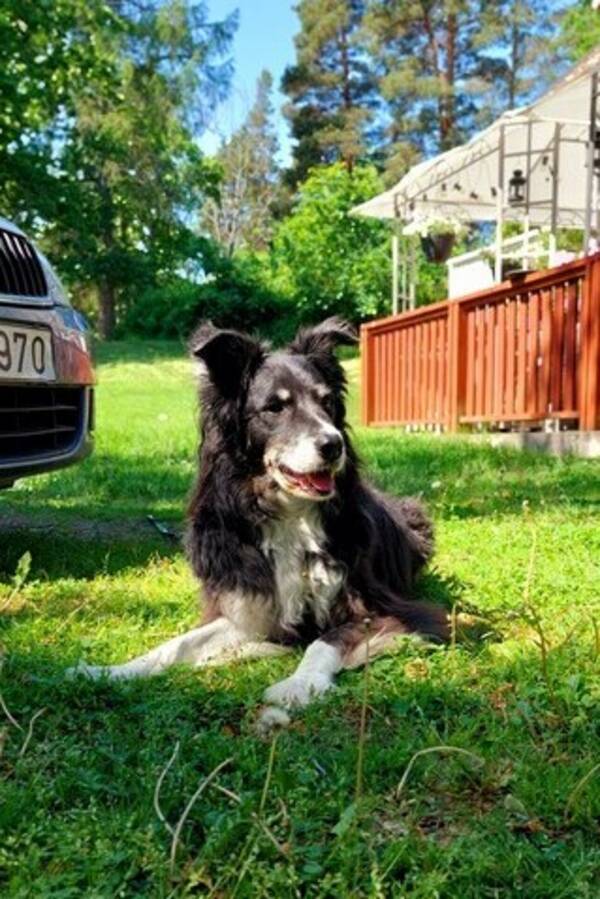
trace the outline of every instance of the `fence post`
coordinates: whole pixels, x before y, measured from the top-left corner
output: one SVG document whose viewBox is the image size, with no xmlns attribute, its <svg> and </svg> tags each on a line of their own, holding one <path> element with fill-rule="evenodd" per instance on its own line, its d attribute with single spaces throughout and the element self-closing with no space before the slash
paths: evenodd
<svg viewBox="0 0 600 899">
<path fill-rule="evenodd" d="M 362 425 L 366 426 L 370 424 L 373 410 L 372 401 L 374 388 L 373 377 L 373 367 L 371 363 L 371 338 L 368 330 L 366 326 L 362 325 L 360 331 L 361 382 L 361 421 Z"/>
<path fill-rule="evenodd" d="M 600 428 L 600 255 L 591 258 L 585 270 L 582 299 L 581 318 L 580 378 L 579 415 L 579 426 L 581 430 L 594 430 Z"/>
<path fill-rule="evenodd" d="M 460 417 L 464 412 L 466 385 L 466 320 L 460 301 L 449 301 L 448 306 L 448 324 L 447 328 L 448 338 L 447 358 L 448 362 L 447 377 L 446 420 L 446 429 L 451 432 L 459 431 Z"/>
</svg>

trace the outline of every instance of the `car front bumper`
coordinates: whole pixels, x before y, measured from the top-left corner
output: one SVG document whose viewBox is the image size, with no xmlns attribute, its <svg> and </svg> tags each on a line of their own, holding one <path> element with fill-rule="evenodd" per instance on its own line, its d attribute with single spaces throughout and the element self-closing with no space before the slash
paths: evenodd
<svg viewBox="0 0 600 899">
<path fill-rule="evenodd" d="M 94 376 L 87 333 L 81 319 L 69 306 L 23 305 L 0 299 L 0 323 L 15 325 L 43 327 L 51 330 L 56 378 L 50 383 L 14 381 L 0 375 L 0 487 L 10 486 L 18 478 L 69 465 L 85 457 L 92 450 L 94 419 Z"/>
</svg>

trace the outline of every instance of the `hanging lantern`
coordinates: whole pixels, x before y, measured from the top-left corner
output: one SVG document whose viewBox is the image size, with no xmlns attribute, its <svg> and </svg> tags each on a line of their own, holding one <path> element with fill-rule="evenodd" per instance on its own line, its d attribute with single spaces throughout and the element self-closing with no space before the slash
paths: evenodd
<svg viewBox="0 0 600 899">
<path fill-rule="evenodd" d="M 509 181 L 508 202 L 510 206 L 516 206 L 523 205 L 525 201 L 525 192 L 526 180 L 521 169 L 515 169 Z"/>
</svg>

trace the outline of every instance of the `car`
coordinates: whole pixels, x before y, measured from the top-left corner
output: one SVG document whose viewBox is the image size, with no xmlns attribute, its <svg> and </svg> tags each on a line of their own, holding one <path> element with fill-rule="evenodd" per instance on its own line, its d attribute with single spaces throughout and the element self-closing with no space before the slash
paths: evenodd
<svg viewBox="0 0 600 899">
<path fill-rule="evenodd" d="M 72 308 L 61 282 L 43 254 L 13 222 L 0 217 L 0 488 L 12 486 L 17 479 L 65 466 L 81 460 L 90 453 L 93 444 L 95 379 L 91 355 L 89 333 L 85 319 Z"/>
</svg>

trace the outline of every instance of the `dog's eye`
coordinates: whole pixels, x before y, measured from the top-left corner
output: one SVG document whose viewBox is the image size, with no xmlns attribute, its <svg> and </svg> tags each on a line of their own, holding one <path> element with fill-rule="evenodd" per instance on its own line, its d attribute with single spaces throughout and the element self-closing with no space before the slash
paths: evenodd
<svg viewBox="0 0 600 899">
<path fill-rule="evenodd" d="M 326 394 L 320 398 L 320 402 L 322 407 L 328 414 L 332 414 L 335 409 L 335 405 L 334 398 L 332 394 Z"/>
<path fill-rule="evenodd" d="M 289 404 L 289 400 L 285 400 L 278 396 L 273 396 L 275 397 L 270 398 L 264 407 L 262 412 L 277 414 L 283 411 Z"/>
</svg>

